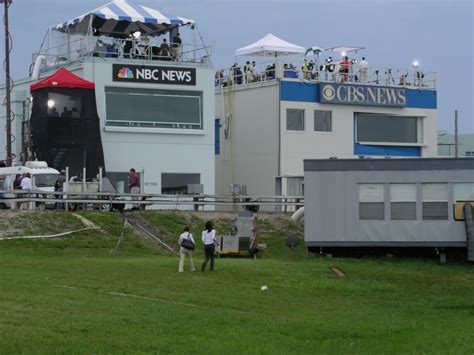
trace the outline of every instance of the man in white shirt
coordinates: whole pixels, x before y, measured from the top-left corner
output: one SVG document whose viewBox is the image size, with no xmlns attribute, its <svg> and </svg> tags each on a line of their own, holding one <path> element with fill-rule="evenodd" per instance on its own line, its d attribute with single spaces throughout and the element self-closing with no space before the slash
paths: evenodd
<svg viewBox="0 0 474 355">
<path fill-rule="evenodd" d="M 365 57 L 362 57 L 362 59 L 360 63 L 359 62 L 360 76 L 360 80 L 362 83 L 366 83 L 367 81 L 367 76 L 369 64 L 368 63 L 365 59 Z"/>
<path fill-rule="evenodd" d="M 27 192 L 28 192 L 33 189 L 32 188 L 31 176 L 30 173 L 26 173 L 22 179 L 21 182 L 21 190 Z M 26 210 L 30 209 L 30 203 L 28 202 L 23 202 L 20 207 L 20 209 Z M 23 197 L 29 197 L 29 194 L 24 194 Z"/>
</svg>

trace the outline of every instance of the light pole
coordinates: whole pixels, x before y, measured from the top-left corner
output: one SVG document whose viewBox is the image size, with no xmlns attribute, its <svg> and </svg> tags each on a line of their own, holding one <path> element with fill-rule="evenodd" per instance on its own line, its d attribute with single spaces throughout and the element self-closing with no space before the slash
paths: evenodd
<svg viewBox="0 0 474 355">
<path fill-rule="evenodd" d="M 419 62 L 418 60 L 414 60 L 412 63 L 412 67 L 414 68 L 414 78 L 413 85 L 416 86 L 417 86 L 417 80 L 418 70 Z"/>
<path fill-rule="evenodd" d="M 12 159 L 12 143 L 11 120 L 11 87 L 10 64 L 10 39 L 8 19 L 8 9 L 13 0 L 0 0 L 0 3 L 4 3 L 4 21 L 5 43 L 5 61 L 6 83 L 6 95 L 5 99 L 6 113 L 6 153 L 7 165 L 11 167 Z"/>
</svg>

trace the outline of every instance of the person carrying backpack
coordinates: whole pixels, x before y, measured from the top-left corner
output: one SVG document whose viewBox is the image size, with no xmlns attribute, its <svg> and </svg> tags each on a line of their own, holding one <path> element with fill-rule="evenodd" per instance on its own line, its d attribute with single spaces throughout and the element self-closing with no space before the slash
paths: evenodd
<svg viewBox="0 0 474 355">
<path fill-rule="evenodd" d="M 179 253 L 180 257 L 179 266 L 179 272 L 184 272 L 184 262 L 187 254 L 189 258 L 189 260 L 191 273 L 195 271 L 195 268 L 193 262 L 192 255 L 195 248 L 195 242 L 193 236 L 190 232 L 189 227 L 185 226 L 183 232 L 179 238 L 179 244 L 180 248 Z"/>
</svg>

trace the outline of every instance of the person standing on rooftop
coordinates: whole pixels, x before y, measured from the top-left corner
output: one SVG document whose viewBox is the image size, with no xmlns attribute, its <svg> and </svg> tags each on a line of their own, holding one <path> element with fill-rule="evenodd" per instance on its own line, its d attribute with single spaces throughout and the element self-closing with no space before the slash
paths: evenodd
<svg viewBox="0 0 474 355">
<path fill-rule="evenodd" d="M 364 56 L 362 59 L 360 63 L 359 62 L 360 76 L 360 81 L 363 83 L 367 83 L 367 79 L 368 69 L 369 65 Z"/>
</svg>

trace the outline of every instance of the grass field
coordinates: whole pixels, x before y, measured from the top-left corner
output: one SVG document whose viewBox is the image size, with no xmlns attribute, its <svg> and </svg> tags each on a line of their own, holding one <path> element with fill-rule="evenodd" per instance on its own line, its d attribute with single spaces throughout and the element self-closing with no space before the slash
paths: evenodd
<svg viewBox="0 0 474 355">
<path fill-rule="evenodd" d="M 288 224 L 284 219 L 262 220 L 258 227 L 270 251 L 260 259 L 221 259 L 216 261 L 216 272 L 177 273 L 178 258 L 166 255 L 148 242 L 127 231 L 118 255 L 110 255 L 121 229 L 120 219 L 114 214 L 83 213 L 85 217 L 101 227 L 101 231 L 88 231 L 67 238 L 47 240 L 12 240 L 0 242 L 0 353 L 212 353 L 254 353 L 275 354 L 298 353 L 374 353 L 425 353 L 474 354 L 474 267 L 462 264 L 439 265 L 433 260 L 329 259 L 308 256 L 301 244 L 290 261 L 282 237 L 291 232 L 301 233 L 302 226 Z M 179 214 L 159 214 L 148 212 L 141 215 L 156 226 L 157 233 L 172 243 L 184 223 L 190 224 L 197 232 L 205 220 L 198 216 Z M 43 226 L 42 220 L 60 220 L 63 227 L 77 227 L 77 220 L 68 213 L 46 215 L 36 214 L 13 216 L 29 220 L 28 231 L 54 232 L 53 223 Z M 347 274 L 347 278 L 338 278 L 328 269 L 336 265 Z M 222 231 L 228 227 L 228 222 L 224 218 L 216 223 Z M 195 258 L 198 264 L 203 254 L 199 246 Z M 268 291 L 261 291 L 261 285 L 268 285 Z"/>
</svg>

